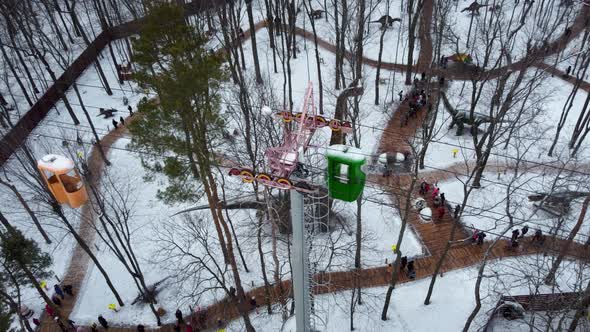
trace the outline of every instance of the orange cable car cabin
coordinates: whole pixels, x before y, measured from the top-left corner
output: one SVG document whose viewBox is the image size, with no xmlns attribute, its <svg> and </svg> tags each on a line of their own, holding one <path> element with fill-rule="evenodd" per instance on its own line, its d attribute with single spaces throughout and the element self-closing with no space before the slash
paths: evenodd
<svg viewBox="0 0 590 332">
<path fill-rule="evenodd" d="M 74 162 L 70 159 L 63 156 L 50 154 L 45 156 L 39 161 L 37 165 L 48 187 L 57 201 L 61 204 L 67 204 L 73 208 L 77 208 L 83 205 L 88 199 L 87 191 L 83 182 L 75 167 Z"/>
</svg>

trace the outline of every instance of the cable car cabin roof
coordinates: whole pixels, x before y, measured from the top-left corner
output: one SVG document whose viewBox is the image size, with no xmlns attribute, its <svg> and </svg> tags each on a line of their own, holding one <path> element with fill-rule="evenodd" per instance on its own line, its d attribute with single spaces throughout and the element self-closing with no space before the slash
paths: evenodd
<svg viewBox="0 0 590 332">
<path fill-rule="evenodd" d="M 47 170 L 56 174 L 61 174 L 66 173 L 74 168 L 74 163 L 71 159 L 58 155 L 50 154 L 45 156 L 38 161 L 38 167 L 42 169 Z"/>
<path fill-rule="evenodd" d="M 357 148 L 344 145 L 330 145 L 326 150 L 326 157 L 338 159 L 338 161 L 346 161 L 358 163 L 364 163 L 366 159 L 365 155 L 361 150 Z"/>
</svg>

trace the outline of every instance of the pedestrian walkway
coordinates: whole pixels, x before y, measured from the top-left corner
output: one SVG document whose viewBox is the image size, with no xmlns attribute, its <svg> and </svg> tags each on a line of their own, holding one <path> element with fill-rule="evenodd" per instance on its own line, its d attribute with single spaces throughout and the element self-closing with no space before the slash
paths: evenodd
<svg viewBox="0 0 590 332">
<path fill-rule="evenodd" d="M 74 308 L 89 267 L 90 258 L 86 252 L 78 245 L 76 245 L 73 252 L 72 257 L 61 284 L 64 285 L 72 285 L 74 293 L 74 297 L 66 296 L 59 308 L 60 316 L 67 320 Z M 81 208 L 80 219 L 80 226 L 77 232 L 83 240 L 92 248 L 96 234 L 95 229 L 93 224 L 95 215 L 91 204 L 86 204 Z M 93 147 L 87 160 L 90 177 L 85 179 L 93 186 L 98 186 L 105 164 L 98 150 Z M 104 152 L 107 156 L 112 146 L 126 131 L 125 127 L 121 126 L 117 129 L 114 129 L 102 138 L 101 142 Z M 50 316 L 45 313 L 43 315 L 41 331 L 59 331 L 61 332 Z M 129 117 L 125 119 L 125 123 L 129 123 L 133 120 Z M 48 285 L 52 291 L 52 285 Z"/>
<path fill-rule="evenodd" d="M 449 211 L 442 220 L 434 222 L 424 223 L 415 212 L 410 211 L 408 222 L 411 228 L 421 240 L 427 254 L 415 260 L 417 279 L 430 277 L 449 238 L 452 221 Z M 352 271 L 330 272 L 316 274 L 313 278 L 322 286 L 317 286 L 312 290 L 316 295 L 351 289 L 358 286 L 365 287 L 387 286 L 391 278 L 384 266 Z M 402 127 L 402 116 L 409 109 L 407 101 L 400 104 L 384 132 L 378 150 L 384 152 L 407 151 L 414 136 L 426 117 L 426 110 L 422 109 Z M 459 243 L 451 248 L 441 270 L 443 272 L 472 266 L 480 262 L 491 242 L 487 242 L 480 246 Z M 422 21 L 419 31 L 421 49 L 416 70 L 431 75 L 437 74 L 437 70 L 429 70 L 432 62 L 432 46 L 430 30 L 434 4 L 432 0 L 425 0 Z M 64 281 L 74 285 L 75 298 L 64 302 L 62 311 L 64 316 L 68 316 L 73 309 L 88 268 L 89 258 L 80 248 L 76 248 Z M 489 259 L 535 254 L 555 253 L 564 245 L 565 239 L 547 238 L 543 247 L 532 245 L 529 239 L 525 239 L 517 250 L 498 244 L 492 250 Z M 214 327 L 218 318 L 222 317 L 226 322 L 240 317 L 235 303 L 224 300 L 207 307 L 206 327 Z M 569 37 L 574 38 L 584 30 L 589 8 L 583 7 L 573 24 L 571 36 L 562 36 L 552 43 L 548 49 L 543 51 L 546 57 L 564 48 Z M 383 183 L 398 198 L 403 198 L 408 189 L 409 176 L 394 176 L 387 179 L 379 178 L 374 180 Z M 590 257 L 590 248 L 574 242 L 567 253 L 570 257 L 588 261 Z M 272 286 L 270 302 L 274 303 L 278 301 L 283 289 L 287 295 L 291 294 L 291 280 L 283 280 L 281 284 Z M 92 174 L 100 174 L 104 166 L 97 152 L 93 149 L 88 163 Z M 266 306 L 264 286 L 247 291 L 247 297 L 256 296 L 261 307 Z M 117 132 L 125 128 L 119 128 L 102 139 L 106 154 L 111 146 L 121 135 Z M 95 234 L 90 224 L 82 223 L 80 232 L 88 243 L 93 243 Z M 508 67 L 499 68 L 487 73 L 487 78 L 497 77 L 510 68 L 515 69 L 521 68 L 525 62 L 520 61 Z M 135 331 L 136 322 L 129 322 L 123 327 L 112 326 L 108 331 L 112 332 Z M 446 72 L 447 79 L 471 79 L 471 74 Z M 41 331 L 60 332 L 56 325 L 44 319 Z M 405 70 L 406 66 L 401 64 L 383 63 L 381 68 L 392 70 Z M 337 47 L 318 37 L 318 45 L 334 53 Z M 83 220 L 93 220 L 92 210 L 87 205 L 82 209 Z M 297 27 L 294 33 L 313 41 L 313 34 Z M 469 232 L 460 227 L 453 241 L 468 237 Z M 363 64 L 376 67 L 377 62 L 363 57 Z M 157 329 L 159 331 L 173 331 L 173 326 L 169 324 Z M 397 283 L 409 282 L 408 278 L 402 272 Z M 260 21 L 255 28 L 255 32 L 265 27 L 266 23 Z M 438 98 L 437 89 L 432 89 L 431 100 Z M 246 31 L 242 43 L 250 37 L 250 31 Z M 417 185 L 412 195 L 412 199 L 417 197 Z M 546 67 L 549 72 L 555 73 L 556 68 Z M 346 51 L 345 57 L 352 57 L 351 53 Z M 152 332 L 156 329 L 145 329 Z M 430 198 L 427 202 L 432 205 Z M 96 178 L 90 181 L 100 180 Z"/>
</svg>

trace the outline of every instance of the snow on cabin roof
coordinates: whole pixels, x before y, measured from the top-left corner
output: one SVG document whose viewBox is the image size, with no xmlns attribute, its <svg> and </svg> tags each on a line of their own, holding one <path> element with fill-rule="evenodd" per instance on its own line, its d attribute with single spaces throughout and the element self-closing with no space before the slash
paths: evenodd
<svg viewBox="0 0 590 332">
<path fill-rule="evenodd" d="M 326 157 L 331 157 L 343 159 L 355 162 L 365 161 L 366 157 L 362 150 L 354 147 L 343 145 L 332 145 L 326 148 Z"/>
<path fill-rule="evenodd" d="M 38 161 L 38 167 L 42 168 L 55 173 L 59 173 L 66 172 L 74 168 L 74 163 L 71 159 L 58 155 L 50 154 L 45 156 Z"/>
</svg>

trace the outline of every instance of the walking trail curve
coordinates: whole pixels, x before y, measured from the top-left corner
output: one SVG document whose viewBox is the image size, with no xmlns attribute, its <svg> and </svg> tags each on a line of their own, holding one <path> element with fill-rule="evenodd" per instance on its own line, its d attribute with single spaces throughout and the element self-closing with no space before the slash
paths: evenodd
<svg viewBox="0 0 590 332">
<path fill-rule="evenodd" d="M 421 241 L 427 254 L 415 260 L 417 279 L 426 278 L 432 275 L 435 266 L 449 238 L 453 220 L 448 212 L 441 219 L 434 217 L 435 222 L 423 223 L 416 212 L 410 211 L 408 223 L 410 227 Z M 384 266 L 352 271 L 318 273 L 312 277 L 318 285 L 312 291 L 316 294 L 323 294 L 363 287 L 388 286 L 391 277 Z M 382 136 L 379 151 L 403 151 L 409 148 L 408 143 L 424 120 L 426 116 L 424 108 L 417 112 L 416 116 L 409 119 L 407 125 L 402 126 L 402 114 L 408 111 L 408 105 L 406 101 L 399 105 Z M 486 242 L 481 246 L 469 245 L 459 241 L 469 236 L 468 232 L 460 227 L 455 238 L 458 242 L 450 250 L 442 268 L 442 272 L 468 267 L 480 262 L 490 243 Z M 74 298 L 66 298 L 61 308 L 64 317 L 68 317 L 73 308 L 89 266 L 89 257 L 77 245 L 63 282 L 74 285 L 75 294 Z M 433 9 L 433 0 L 425 0 L 419 32 L 421 49 L 416 70 L 432 74 L 436 73 L 436 69 L 430 70 L 432 59 L 432 45 L 430 30 Z M 542 253 L 554 254 L 565 244 L 565 240 L 556 238 L 548 238 L 542 247 L 534 245 L 527 239 L 523 240 L 523 245 L 516 250 L 497 244 L 491 251 L 490 259 Z M 225 300 L 206 307 L 207 315 L 204 327 L 214 327 L 219 317 L 226 322 L 239 317 L 236 305 Z M 401 201 L 408 189 L 409 176 L 392 176 L 385 178 L 371 175 L 370 181 L 379 182 Z M 589 9 L 585 6 L 574 22 L 569 38 L 573 38 L 584 30 Z M 570 257 L 585 260 L 590 259 L 590 248 L 574 242 L 567 253 Z M 105 166 L 97 151 L 93 149 L 88 161 L 91 174 L 100 175 Z M 103 138 L 102 143 L 106 153 L 121 135 L 125 128 L 120 128 L 113 131 Z M 281 284 L 272 286 L 270 302 L 277 303 L 281 289 L 291 290 L 291 280 L 283 280 Z M 88 243 L 93 243 L 95 235 L 92 225 L 87 222 L 81 223 L 79 232 Z M 569 36 L 562 36 L 549 45 L 546 55 L 554 53 L 564 48 Z M 249 291 L 246 296 L 256 296 L 259 306 L 265 306 L 265 292 L 262 286 Z M 136 331 L 135 325 L 139 322 L 129 322 L 127 326 L 111 327 L 108 332 Z M 56 332 L 60 331 L 56 325 L 44 318 L 41 331 Z M 82 208 L 82 220 L 93 220 L 93 212 L 88 204 Z M 535 65 L 559 77 L 563 74 L 547 64 L 535 64 Z M 382 68 L 393 70 L 405 70 L 405 65 L 390 63 L 383 63 Z M 323 40 L 318 38 L 318 44 L 328 51 L 335 52 L 336 47 Z M 446 74 L 448 79 L 468 79 L 472 76 L 464 73 Z M 313 34 L 297 27 L 296 33 L 305 38 L 313 40 Z M 156 329 L 158 331 L 173 331 L 173 326 L 169 324 Z M 364 58 L 364 65 L 377 66 L 377 61 Z M 520 61 L 511 65 L 510 68 L 521 70 L 524 62 Z M 508 67 L 504 67 L 488 73 L 495 76 L 504 72 Z M 400 274 L 398 283 L 404 283 L 409 281 L 405 274 Z M 432 89 L 431 100 L 438 98 L 438 89 Z M 256 32 L 266 26 L 264 21 L 256 24 Z M 443 170 L 436 174 L 429 172 L 431 176 L 445 178 Z M 590 84 L 582 82 L 581 88 L 590 92 Z M 246 30 L 244 41 L 249 38 L 251 32 Z M 98 183 L 99 175 L 89 180 Z M 417 197 L 419 193 L 413 192 L 412 198 Z M 572 84 L 572 78 L 563 78 Z M 428 203 L 432 205 L 432 199 L 427 199 Z M 353 56 L 347 51 L 346 56 Z M 172 311 L 176 308 L 165 308 Z"/>
</svg>

